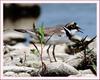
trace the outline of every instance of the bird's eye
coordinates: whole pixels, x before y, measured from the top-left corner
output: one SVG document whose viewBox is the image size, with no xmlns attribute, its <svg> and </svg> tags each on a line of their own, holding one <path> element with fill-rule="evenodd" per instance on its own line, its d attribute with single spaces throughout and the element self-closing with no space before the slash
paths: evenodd
<svg viewBox="0 0 100 80">
<path fill-rule="evenodd" d="M 77 25 L 76 21 L 74 24 L 75 25 Z"/>
</svg>

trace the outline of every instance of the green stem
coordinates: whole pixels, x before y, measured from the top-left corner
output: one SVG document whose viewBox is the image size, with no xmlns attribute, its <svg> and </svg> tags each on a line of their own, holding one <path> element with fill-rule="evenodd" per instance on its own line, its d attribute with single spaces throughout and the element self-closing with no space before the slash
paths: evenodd
<svg viewBox="0 0 100 80">
<path fill-rule="evenodd" d="M 41 40 L 41 57 L 40 55 L 41 59 L 42 66 L 43 68 L 43 60 L 42 56 L 43 52 L 43 45 Z"/>
</svg>

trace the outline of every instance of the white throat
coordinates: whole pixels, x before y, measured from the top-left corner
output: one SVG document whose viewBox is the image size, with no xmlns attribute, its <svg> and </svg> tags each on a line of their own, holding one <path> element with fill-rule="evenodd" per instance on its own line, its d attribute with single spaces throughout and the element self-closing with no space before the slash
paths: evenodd
<svg viewBox="0 0 100 80">
<path fill-rule="evenodd" d="M 78 31 L 75 29 L 74 30 L 70 30 L 71 34 L 74 35 L 76 35 L 74 34 Z"/>
</svg>

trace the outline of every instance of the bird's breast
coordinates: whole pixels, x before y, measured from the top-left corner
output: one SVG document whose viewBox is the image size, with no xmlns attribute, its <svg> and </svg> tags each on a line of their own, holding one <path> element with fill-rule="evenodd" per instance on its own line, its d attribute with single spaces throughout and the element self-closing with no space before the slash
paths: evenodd
<svg viewBox="0 0 100 80">
<path fill-rule="evenodd" d="M 57 35 L 59 34 L 54 34 L 47 43 L 48 44 L 62 44 L 68 42 L 69 42 L 69 40 L 67 36 L 66 38 L 66 34 L 61 34 Z M 48 39 L 50 37 L 45 37 L 45 39 Z"/>
</svg>

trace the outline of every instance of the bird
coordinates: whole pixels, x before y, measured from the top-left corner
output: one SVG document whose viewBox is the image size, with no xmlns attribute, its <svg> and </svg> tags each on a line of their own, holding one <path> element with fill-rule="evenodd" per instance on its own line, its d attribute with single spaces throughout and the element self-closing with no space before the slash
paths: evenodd
<svg viewBox="0 0 100 80">
<path fill-rule="evenodd" d="M 44 34 L 45 32 L 45 37 L 46 41 L 51 35 L 51 37 L 46 44 L 48 44 L 49 45 L 47 49 L 47 53 L 49 57 L 51 63 L 52 61 L 50 57 L 49 50 L 52 45 L 53 45 L 53 47 L 52 54 L 55 61 L 56 63 L 57 61 L 55 55 L 55 49 L 56 45 L 66 43 L 70 43 L 70 38 L 69 40 L 70 36 L 68 34 L 67 37 L 68 36 L 66 41 L 66 31 L 62 28 L 64 27 L 67 28 L 71 35 L 75 35 L 76 32 L 80 32 L 83 33 L 81 30 L 81 29 L 77 24 L 76 22 L 71 22 L 67 23 L 65 26 L 61 26 L 61 25 L 58 27 L 54 27 L 47 29 L 49 28 L 46 28 Z"/>
</svg>

